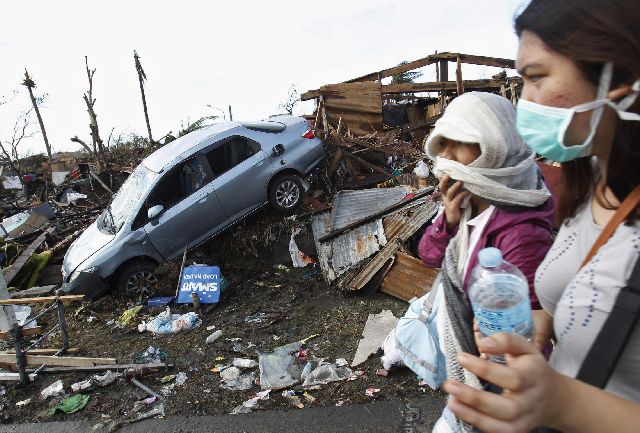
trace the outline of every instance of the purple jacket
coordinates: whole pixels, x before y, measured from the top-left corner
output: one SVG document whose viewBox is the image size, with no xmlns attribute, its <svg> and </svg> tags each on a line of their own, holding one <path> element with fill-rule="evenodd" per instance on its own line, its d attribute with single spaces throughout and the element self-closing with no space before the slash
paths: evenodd
<svg viewBox="0 0 640 433">
<path fill-rule="evenodd" d="M 529 284 L 531 304 L 533 309 L 539 309 L 540 305 L 534 290 L 534 280 L 535 272 L 552 244 L 551 236 L 554 218 L 555 201 L 551 198 L 540 207 L 518 212 L 508 211 L 496 208 L 486 226 L 475 248 L 471 253 L 468 270 L 464 278 L 464 290 L 467 292 L 470 272 L 476 265 L 478 261 L 477 255 L 480 250 L 488 246 L 499 248 L 502 252 L 504 259 L 518 267 L 526 277 Z M 447 231 L 443 213 L 426 230 L 419 244 L 419 256 L 428 267 L 440 267 L 443 260 L 446 248 L 450 240 L 457 233 L 457 226 L 452 233 Z"/>
</svg>

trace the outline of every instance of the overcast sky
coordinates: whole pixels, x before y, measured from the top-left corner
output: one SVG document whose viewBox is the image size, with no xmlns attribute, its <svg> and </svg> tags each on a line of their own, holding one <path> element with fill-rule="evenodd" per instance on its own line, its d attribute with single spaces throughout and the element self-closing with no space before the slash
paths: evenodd
<svg viewBox="0 0 640 433">
<path fill-rule="evenodd" d="M 69 140 L 74 134 L 89 142 L 88 116 L 82 97 L 88 86 L 83 56 L 88 56 L 90 67 L 95 68 L 94 87 L 95 106 L 102 138 L 105 142 L 114 127 L 114 135 L 132 133 L 147 136 L 132 50 L 137 50 L 148 79 L 145 87 L 152 131 L 155 139 L 180 129 L 181 122 L 218 114 L 231 105 L 234 119 L 260 119 L 276 112 L 292 84 L 302 91 L 349 79 L 434 53 L 449 51 L 497 57 L 515 58 L 517 41 L 512 28 L 512 16 L 517 0 L 410 0 L 242 1 L 221 2 L 205 1 L 130 1 L 3 0 L 0 30 L 0 98 L 19 90 L 15 98 L 0 107 L 0 141 L 9 140 L 18 113 L 31 105 L 26 90 L 20 83 L 26 66 L 37 84 L 36 95 L 47 93 L 48 97 L 41 111 L 53 151 L 76 150 L 80 147 Z M 487 78 L 499 71 L 491 68 L 463 67 L 464 78 Z M 39 133 L 24 144 L 23 151 L 44 152 L 43 141 Z M 435 68 L 425 67 L 423 81 L 435 80 Z M 310 112 L 313 108 L 306 104 L 295 110 Z M 40 132 L 34 116 L 32 130 Z"/>
</svg>

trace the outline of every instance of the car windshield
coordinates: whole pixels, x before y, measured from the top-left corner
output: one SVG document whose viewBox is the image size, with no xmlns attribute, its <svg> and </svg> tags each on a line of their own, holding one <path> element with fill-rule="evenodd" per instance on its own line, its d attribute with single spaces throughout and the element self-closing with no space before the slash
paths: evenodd
<svg viewBox="0 0 640 433">
<path fill-rule="evenodd" d="M 157 175 L 142 164 L 141 163 L 127 179 L 116 194 L 115 194 L 111 203 L 103 213 L 98 221 L 98 228 L 102 231 L 112 234 L 117 233 L 130 213 L 135 210 L 135 206 Z"/>
</svg>

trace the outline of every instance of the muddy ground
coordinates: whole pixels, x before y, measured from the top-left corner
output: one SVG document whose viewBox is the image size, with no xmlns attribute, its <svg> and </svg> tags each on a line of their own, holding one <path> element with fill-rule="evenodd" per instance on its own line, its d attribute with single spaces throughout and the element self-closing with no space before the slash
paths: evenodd
<svg viewBox="0 0 640 433">
<path fill-rule="evenodd" d="M 230 364 L 235 356 L 257 360 L 259 352 L 269 352 L 276 347 L 318 334 L 307 343 L 309 357 L 324 358 L 333 363 L 337 357 L 352 360 L 368 315 L 387 309 L 399 317 L 406 311 L 407 303 L 381 293 L 345 293 L 326 285 L 317 267 L 292 268 L 287 248 L 291 226 L 306 221 L 309 217 L 287 220 L 267 209 L 260 212 L 189 254 L 188 262 L 220 265 L 223 274 L 231 283 L 218 305 L 208 312 L 201 312 L 202 325 L 193 330 L 171 335 L 156 335 L 138 332 L 135 324 L 158 315 L 162 309 L 143 307 L 138 322 L 127 329 L 120 328 L 112 322 L 138 301 L 111 294 L 86 307 L 80 314 L 73 315 L 81 305 L 72 305 L 67 310 L 69 333 L 72 347 L 81 348 L 78 356 L 113 357 L 120 363 L 133 363 L 138 355 L 150 346 L 158 347 L 167 353 L 167 362 L 176 364 L 172 370 L 158 372 L 141 380 L 159 392 L 165 384 L 159 382 L 163 376 L 183 372 L 188 376 L 185 385 L 175 385 L 165 404 L 165 415 L 209 415 L 227 413 L 259 391 L 259 385 L 245 391 L 232 391 L 221 387 L 220 375 L 211 371 L 217 364 Z M 82 411 L 68 415 L 60 413 L 50 416 L 47 412 L 60 398 L 40 399 L 40 391 L 58 379 L 62 379 L 68 396 L 71 384 L 89 378 L 91 373 L 42 374 L 34 383 L 24 387 L 5 385 L 1 416 L 4 423 L 62 420 L 123 420 L 135 417 L 134 404 L 146 394 L 121 378 L 110 385 L 83 392 L 91 396 L 88 406 Z M 361 403 L 377 399 L 414 399 L 434 391 L 420 385 L 414 374 L 408 369 L 393 371 L 386 377 L 375 375 L 381 364 L 379 356 L 374 356 L 353 370 L 363 370 L 365 374 L 352 381 L 335 382 L 308 392 L 315 398 L 313 402 L 297 393 L 305 407 Z M 259 402 L 258 410 L 297 409 L 278 391 L 273 391 L 268 400 Z M 169 292 L 174 292 L 177 283 L 179 263 L 163 265 L 160 286 Z M 310 231 L 297 238 L 301 250 L 308 251 L 313 248 Z M 206 337 L 213 332 L 206 327 L 222 330 L 222 336 L 212 344 L 205 344 Z M 190 304 L 173 307 L 174 312 L 185 313 L 194 309 Z M 365 395 L 367 387 L 382 390 L 373 397 Z M 16 403 L 31 397 L 32 402 L 19 408 Z M 56 346 L 55 336 L 47 347 Z M 48 324 L 55 324 L 55 319 L 51 316 Z M 251 317 L 265 320 L 246 320 Z"/>
</svg>

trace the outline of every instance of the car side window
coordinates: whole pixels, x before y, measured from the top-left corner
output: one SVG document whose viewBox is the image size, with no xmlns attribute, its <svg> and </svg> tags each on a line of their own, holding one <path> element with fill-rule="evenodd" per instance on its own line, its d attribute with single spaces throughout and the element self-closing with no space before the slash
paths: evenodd
<svg viewBox="0 0 640 433">
<path fill-rule="evenodd" d="M 163 205 L 166 210 L 172 207 L 201 188 L 213 179 L 209 171 L 201 157 L 196 156 L 184 161 L 168 171 L 156 185 L 153 190 L 149 195 L 144 205 L 135 219 L 132 228 L 134 229 L 147 222 L 147 210 L 151 207 L 157 205 Z"/>
<path fill-rule="evenodd" d="M 260 145 L 256 142 L 247 138 L 239 136 L 234 136 L 217 145 L 212 149 L 205 152 L 205 155 L 213 173 L 214 177 L 216 177 L 232 168 L 253 155 L 257 153 L 260 149 Z"/>
</svg>

